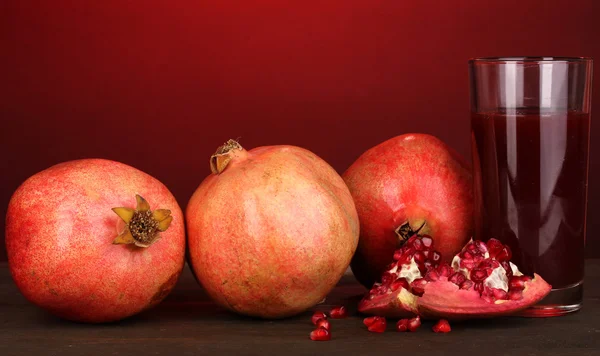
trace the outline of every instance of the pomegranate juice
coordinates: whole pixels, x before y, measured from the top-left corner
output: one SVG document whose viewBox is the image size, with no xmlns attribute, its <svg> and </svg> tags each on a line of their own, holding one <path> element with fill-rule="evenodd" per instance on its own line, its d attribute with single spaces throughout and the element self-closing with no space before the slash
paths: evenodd
<svg viewBox="0 0 600 356">
<path fill-rule="evenodd" d="M 574 112 L 549 112 L 525 109 L 490 113 L 477 113 L 472 115 L 472 145 L 476 201 L 479 213 L 476 219 L 477 233 L 481 239 L 497 238 L 511 247 L 515 262 L 525 274 L 538 273 L 552 285 L 554 290 L 575 287 L 583 281 L 587 178 L 588 170 L 588 151 L 590 118 L 589 114 Z"/>
</svg>

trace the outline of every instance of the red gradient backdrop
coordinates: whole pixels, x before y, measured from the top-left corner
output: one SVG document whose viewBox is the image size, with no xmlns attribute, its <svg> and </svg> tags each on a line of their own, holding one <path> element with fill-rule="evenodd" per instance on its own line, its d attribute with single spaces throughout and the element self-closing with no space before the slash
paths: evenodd
<svg viewBox="0 0 600 356">
<path fill-rule="evenodd" d="M 600 56 L 600 0 L 411 1 L 407 0 L 371 1 L 156 1 L 32 1 L 4 0 L 0 5 L 0 150 L 0 213 L 4 215 L 11 194 L 25 178 L 57 162 L 86 157 L 101 157 L 118 160 L 144 170 L 166 183 L 184 208 L 194 189 L 209 172 L 208 157 L 225 139 L 241 137 L 241 143 L 249 148 L 260 145 L 285 144 L 301 145 L 317 153 L 341 172 L 364 150 L 399 133 L 424 132 L 436 135 L 465 155 L 469 155 L 469 132 L 467 59 L 474 56 L 525 55 Z M 595 213 L 600 207 L 600 168 L 600 126 L 593 123 L 588 226 L 588 255 L 599 255 L 600 222 Z M 594 106 L 600 111 L 600 74 L 595 79 Z M 4 243 L 0 244 L 0 259 L 5 258 Z"/>
</svg>

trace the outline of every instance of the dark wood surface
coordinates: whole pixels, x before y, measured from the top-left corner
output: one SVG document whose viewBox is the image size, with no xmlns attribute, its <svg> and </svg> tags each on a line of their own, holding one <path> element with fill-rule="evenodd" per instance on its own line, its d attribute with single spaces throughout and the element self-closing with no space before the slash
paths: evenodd
<svg viewBox="0 0 600 356">
<path fill-rule="evenodd" d="M 255 354 L 259 355 L 282 354 L 379 354 L 416 355 L 420 354 L 495 355 L 600 355 L 600 260 L 588 260 L 586 266 L 586 285 L 584 307 L 580 312 L 563 317 L 542 319 L 508 318 L 453 323 L 451 334 L 436 334 L 431 331 L 432 322 L 426 322 L 416 333 L 396 333 L 390 320 L 387 332 L 383 334 L 368 333 L 362 323 L 362 317 L 355 313 L 355 305 L 365 289 L 357 284 L 348 273 L 319 309 L 328 310 L 331 305 L 343 304 L 350 307 L 353 315 L 347 319 L 331 321 L 333 339 L 327 342 L 312 342 L 308 337 L 311 330 L 310 311 L 288 320 L 266 321 L 240 317 L 215 306 L 205 295 L 187 268 L 173 293 L 158 307 L 124 321 L 106 325 L 84 325 L 61 320 L 48 314 L 27 302 L 19 293 L 11 278 L 6 263 L 0 264 L 0 356 L 29 354 L 48 355 L 117 355 L 138 354 L 142 355 Z"/>
</svg>

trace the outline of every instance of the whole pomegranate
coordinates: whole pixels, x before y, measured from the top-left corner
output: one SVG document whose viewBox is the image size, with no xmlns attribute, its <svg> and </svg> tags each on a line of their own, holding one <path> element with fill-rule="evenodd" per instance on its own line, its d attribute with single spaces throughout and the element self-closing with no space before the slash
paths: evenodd
<svg viewBox="0 0 600 356">
<path fill-rule="evenodd" d="M 14 193 L 9 204 L 6 220 L 6 244 L 11 274 L 19 289 L 28 300 L 62 318 L 83 322 L 107 322 L 122 319 L 154 306 L 167 296 L 174 286 L 184 266 L 185 235 L 183 214 L 174 197 L 164 185 L 156 179 L 130 166 L 114 161 L 98 159 L 84 159 L 58 164 L 30 177 Z"/>
<path fill-rule="evenodd" d="M 235 312 L 263 318 L 280 318 L 300 313 L 315 305 L 329 293 L 343 275 L 357 246 L 359 231 L 358 217 L 350 193 L 340 176 L 324 161 L 310 151 L 295 146 L 267 146 L 247 151 L 231 139 L 211 156 L 210 165 L 213 173 L 203 181 L 193 195 L 187 207 L 186 218 L 188 235 L 189 261 L 198 280 L 217 303 Z"/>
<path fill-rule="evenodd" d="M 395 250 L 414 234 L 421 236 L 428 235 L 434 239 L 442 259 L 448 261 L 459 251 L 472 235 L 473 214 L 472 180 L 470 170 L 459 155 L 437 138 L 424 134 L 405 134 L 388 140 L 366 151 L 351 165 L 343 175 L 355 202 L 360 221 L 360 238 L 358 248 L 351 265 L 353 273 L 362 284 L 370 288 L 391 261 Z"/>
</svg>

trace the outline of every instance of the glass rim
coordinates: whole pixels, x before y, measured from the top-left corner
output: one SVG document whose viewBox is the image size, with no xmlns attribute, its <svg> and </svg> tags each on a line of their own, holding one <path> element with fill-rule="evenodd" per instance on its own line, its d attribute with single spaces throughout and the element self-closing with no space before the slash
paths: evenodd
<svg viewBox="0 0 600 356">
<path fill-rule="evenodd" d="M 592 62 L 593 58 L 588 56 L 580 57 L 552 56 L 510 56 L 506 57 L 478 57 L 470 58 L 469 61 L 470 64 L 491 64 L 514 63 L 556 63 L 563 62 L 567 63 L 588 62 Z"/>
</svg>

